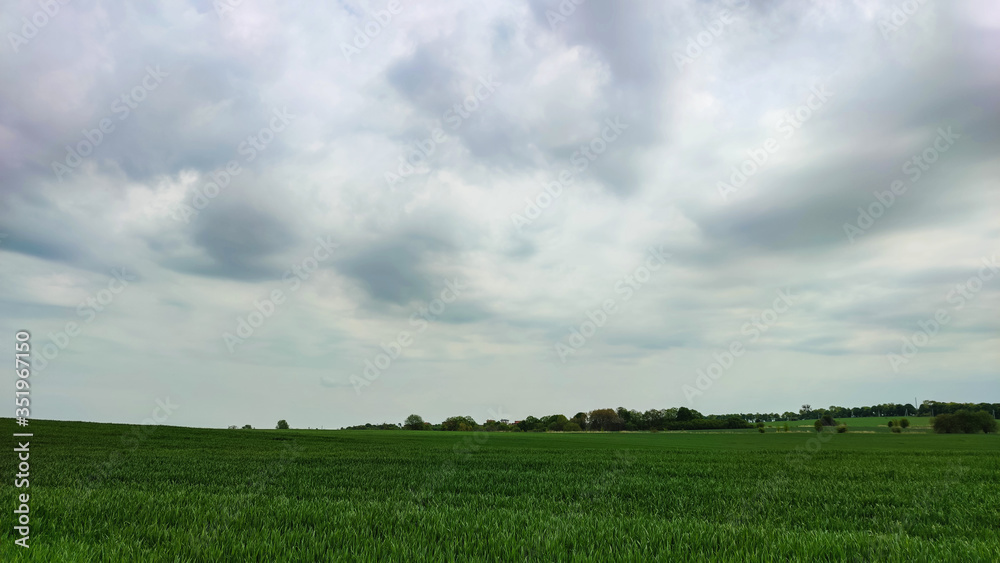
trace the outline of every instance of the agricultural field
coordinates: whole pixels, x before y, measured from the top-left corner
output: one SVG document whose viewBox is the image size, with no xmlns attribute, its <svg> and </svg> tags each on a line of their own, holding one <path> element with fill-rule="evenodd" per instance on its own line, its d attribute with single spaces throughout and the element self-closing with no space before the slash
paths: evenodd
<svg viewBox="0 0 1000 563">
<path fill-rule="evenodd" d="M 689 432 L 629 433 L 488 433 L 393 431 L 221 430 L 131 426 L 33 420 L 31 446 L 31 549 L 13 548 L 12 525 L 4 525 L 1 561 L 639 561 L 1000 561 L 1000 436 L 866 433 L 826 434 Z M 0 496 L 9 522 L 18 490 L 8 484 Z M 16 473 L 11 456 L 1 457 L 3 475 Z"/>
<path fill-rule="evenodd" d="M 857 417 L 859 418 L 839 418 L 836 422 L 846 424 L 849 431 L 876 432 L 892 432 L 888 426 L 889 421 L 907 418 L 911 426 L 904 431 L 908 433 L 924 433 L 933 432 L 931 425 L 931 417 Z M 799 431 L 814 432 L 814 420 L 787 421 L 790 431 Z M 785 422 L 766 423 L 766 428 L 770 431 L 775 428 L 783 431 Z"/>
</svg>

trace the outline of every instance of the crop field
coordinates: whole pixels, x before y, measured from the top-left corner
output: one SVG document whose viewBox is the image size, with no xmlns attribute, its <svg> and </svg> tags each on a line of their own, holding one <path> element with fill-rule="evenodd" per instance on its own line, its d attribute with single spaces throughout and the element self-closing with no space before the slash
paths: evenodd
<svg viewBox="0 0 1000 563">
<path fill-rule="evenodd" d="M 905 417 L 860 417 L 858 418 L 839 418 L 836 422 L 846 424 L 850 431 L 857 431 L 868 432 L 872 431 L 889 433 L 888 421 L 897 420 Z M 932 432 L 931 425 L 931 417 L 906 417 L 911 426 L 906 429 L 906 433 L 921 433 Z M 810 432 L 814 431 L 814 420 L 787 421 L 790 431 L 803 431 Z M 783 430 L 785 422 L 765 423 L 768 430 L 776 429 Z"/>
<path fill-rule="evenodd" d="M 3 526 L 2 561 L 706 561 L 1000 561 L 1000 436 L 867 433 L 828 434 L 786 433 L 487 433 L 388 431 L 218 430 L 120 425 L 33 420 L 31 444 L 31 549 L 13 548 L 12 524 Z M 1 499 L 8 523 L 19 492 L 7 482 Z M 16 473 L 11 456 L 1 457 L 3 475 Z"/>
</svg>

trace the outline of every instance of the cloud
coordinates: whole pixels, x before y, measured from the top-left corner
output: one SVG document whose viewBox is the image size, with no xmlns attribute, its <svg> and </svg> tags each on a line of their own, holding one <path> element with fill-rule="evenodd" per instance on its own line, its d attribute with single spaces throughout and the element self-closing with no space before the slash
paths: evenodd
<svg viewBox="0 0 1000 563">
<path fill-rule="evenodd" d="M 210 2 L 164 1 L 129 10 L 101 3 L 68 4 L 36 37 L 1 59 L 0 115 L 0 251 L 5 331 L 30 329 L 40 344 L 80 318 L 77 305 L 106 286 L 112 268 L 128 267 L 137 277 L 47 368 L 52 401 L 39 404 L 40 417 L 133 421 L 154 398 L 169 394 L 180 404 L 176 424 L 223 426 L 287 419 L 295 426 L 331 426 L 398 419 L 417 411 L 431 421 L 499 401 L 514 417 L 613 406 L 664 408 L 685 402 L 680 389 L 772 305 L 778 288 L 790 288 L 800 300 L 747 347 L 747 355 L 694 406 L 703 412 L 787 410 L 805 402 L 859 404 L 895 400 L 897 392 L 942 393 L 933 382 L 946 377 L 966 396 L 934 396 L 942 400 L 977 400 L 996 360 L 998 281 L 989 278 L 961 310 L 948 298 L 1000 250 L 996 215 L 1000 117 L 996 10 L 929 2 L 888 37 L 880 25 L 893 11 L 892 1 L 843 3 L 766 2 L 584 3 L 553 20 L 570 3 L 540 0 L 491 5 L 407 4 L 357 53 L 345 58 L 342 47 L 380 6 L 349 1 L 304 12 L 294 7 L 242 4 L 220 18 Z M 942 307 L 954 318 L 898 375 L 884 356 Z M 404 330 L 415 340 L 360 398 L 344 381 Z M 564 365 L 553 349 L 609 298 L 621 307 Z M 234 354 L 221 339 L 277 291 L 285 298 Z M 668 247 L 671 260 L 627 299 L 620 283 L 642 266 L 648 246 Z M 771 138 L 779 145 L 736 192 L 723 199 L 718 188 Z M 412 320 L 452 279 L 468 288 L 425 327 Z M 304 279 L 285 274 L 312 254 L 318 236 L 340 245 Z M 304 396 L 293 415 L 269 400 L 277 369 L 289 391 Z M 914 163 L 948 128 L 960 136 L 925 167 Z M 14 3 L 3 28 L 16 33 L 36 4 Z M 432 147 L 400 182 L 387 181 L 420 146 Z M 884 209 L 859 235 L 844 230 L 877 203 Z M 559 196 L 543 203 L 545 190 L 564 170 L 573 172 Z M 108 390 L 122 387 L 130 372 L 126 406 L 107 408 Z M 510 218 L 538 205 L 539 215 L 518 229 Z M 602 136 L 610 119 L 626 125 L 611 142 Z M 276 110 L 294 116 L 285 128 L 271 129 Z M 884 194 L 898 179 L 907 187 L 887 205 Z M 223 182 L 217 176 L 234 160 L 241 170 Z M 811 97 L 820 85 L 832 94 L 817 106 Z M 769 392 L 748 404 L 746 387 Z M 581 168 L 581 153 L 604 147 Z M 97 140 L 102 118 L 115 126 Z M 89 152 L 70 167 L 68 152 Z M 210 182 L 224 183 L 210 198 Z"/>
</svg>

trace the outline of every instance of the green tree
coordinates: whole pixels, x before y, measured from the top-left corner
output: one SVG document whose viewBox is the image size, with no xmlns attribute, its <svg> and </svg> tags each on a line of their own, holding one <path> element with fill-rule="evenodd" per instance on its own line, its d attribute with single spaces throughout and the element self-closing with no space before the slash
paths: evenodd
<svg viewBox="0 0 1000 563">
<path fill-rule="evenodd" d="M 679 422 L 684 422 L 692 420 L 694 417 L 692 411 L 686 407 L 680 407 L 677 411 L 676 420 Z"/>
<path fill-rule="evenodd" d="M 605 409 L 597 409 L 588 413 L 588 426 L 592 429 L 606 431 L 620 431 L 624 426 L 624 421 L 618 415 L 614 409 L 607 408 Z"/>
<path fill-rule="evenodd" d="M 449 431 L 468 431 L 476 429 L 479 425 L 470 416 L 453 416 L 445 420 L 442 424 L 442 430 Z"/>
<path fill-rule="evenodd" d="M 818 419 L 816 419 L 814 423 L 814 427 L 817 432 L 821 432 L 823 429 L 823 425 L 824 427 L 822 420 Z"/>
<path fill-rule="evenodd" d="M 424 421 L 421 416 L 414 414 L 410 414 L 406 419 L 404 423 L 404 429 L 411 430 L 424 430 Z"/>
<path fill-rule="evenodd" d="M 283 420 L 279 420 L 276 426 L 276 429 L 282 430 L 286 430 L 290 428 L 286 420 L 282 419 Z"/>
<path fill-rule="evenodd" d="M 899 421 L 899 425 L 904 429 L 909 428 L 910 424 L 909 420 L 907 418 L 903 418 Z"/>
<path fill-rule="evenodd" d="M 954 413 L 939 414 L 931 420 L 933 428 L 936 433 L 976 433 L 980 432 L 995 433 L 999 430 L 997 421 L 989 412 L 983 411 L 973 412 L 965 409 L 961 409 Z"/>
</svg>

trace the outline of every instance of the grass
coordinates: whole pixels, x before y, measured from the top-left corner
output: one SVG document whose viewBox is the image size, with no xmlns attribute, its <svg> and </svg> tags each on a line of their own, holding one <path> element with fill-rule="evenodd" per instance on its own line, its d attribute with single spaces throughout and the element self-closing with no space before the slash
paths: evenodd
<svg viewBox="0 0 1000 563">
<path fill-rule="evenodd" d="M 824 434 L 822 443 L 813 433 L 674 433 L 568 434 L 289 430 L 215 430 L 152 426 L 141 441 L 122 443 L 131 426 L 32 420 L 31 549 L 13 547 L 12 526 L 3 526 L 0 561 L 467 561 L 1000 561 L 1000 525 L 995 507 L 1000 503 L 1000 436 L 865 433 Z M 9 517 L 19 491 L 8 484 L 0 497 Z M 9 476 L 15 472 L 13 454 L 0 455 L 0 471 Z"/>
</svg>

